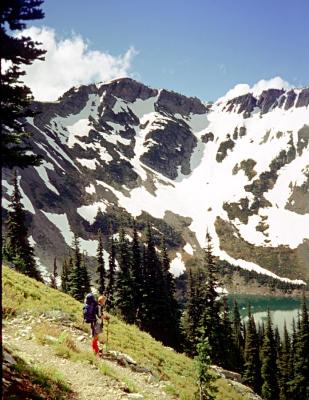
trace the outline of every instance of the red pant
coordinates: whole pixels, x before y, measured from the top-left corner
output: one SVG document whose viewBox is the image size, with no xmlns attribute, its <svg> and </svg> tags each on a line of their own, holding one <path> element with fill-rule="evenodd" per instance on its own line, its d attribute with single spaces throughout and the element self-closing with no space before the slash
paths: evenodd
<svg viewBox="0 0 309 400">
<path fill-rule="evenodd" d="M 92 348 L 95 353 L 98 354 L 99 350 L 98 343 L 98 336 L 94 336 L 96 337 L 93 337 L 92 342 Z"/>
</svg>

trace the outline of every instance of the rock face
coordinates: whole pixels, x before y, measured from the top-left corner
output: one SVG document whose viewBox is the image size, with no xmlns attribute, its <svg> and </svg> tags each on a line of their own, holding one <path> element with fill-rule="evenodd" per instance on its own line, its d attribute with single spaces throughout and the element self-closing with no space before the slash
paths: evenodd
<svg viewBox="0 0 309 400">
<path fill-rule="evenodd" d="M 26 128 L 32 135 L 30 142 L 34 152 L 44 157 L 43 165 L 19 171 L 22 192 L 33 245 L 42 269 L 51 269 L 55 255 L 60 263 L 69 252 L 73 232 L 81 236 L 83 248 L 91 258 L 96 252 L 96 232 L 99 227 L 106 235 L 110 228 L 116 233 L 119 219 L 129 221 L 131 215 L 137 216 L 138 228 L 142 233 L 147 220 L 153 221 L 156 235 L 165 234 L 171 255 L 176 253 L 175 264 L 184 266 L 184 261 L 193 255 L 198 255 L 204 245 L 204 232 L 208 228 L 214 240 L 214 254 L 232 264 L 294 279 L 309 280 L 309 216 L 308 205 L 309 89 L 265 90 L 259 96 L 249 93 L 224 102 L 204 105 L 199 99 L 184 96 L 164 89 L 160 90 L 150 88 L 129 78 L 122 78 L 107 83 L 86 85 L 70 89 L 56 102 L 42 103 L 34 101 L 32 108 L 39 113 L 26 121 Z M 12 190 L 12 171 L 3 170 L 4 219 Z"/>
</svg>

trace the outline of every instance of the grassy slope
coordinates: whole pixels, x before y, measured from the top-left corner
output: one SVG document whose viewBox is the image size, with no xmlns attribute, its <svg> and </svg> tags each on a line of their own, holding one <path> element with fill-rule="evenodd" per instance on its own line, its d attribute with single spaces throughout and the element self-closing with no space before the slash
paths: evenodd
<svg viewBox="0 0 309 400">
<path fill-rule="evenodd" d="M 166 348 L 146 333 L 141 331 L 135 326 L 125 324 L 112 315 L 109 330 L 109 349 L 120 351 L 130 355 L 141 365 L 148 368 L 160 378 L 170 382 L 172 391 L 179 399 L 193 399 L 196 388 L 195 381 L 194 363 L 190 358 Z M 7 317 L 27 311 L 34 315 L 38 315 L 46 311 L 57 310 L 67 313 L 76 326 L 89 332 L 89 326 L 82 323 L 82 304 L 62 292 L 52 289 L 45 285 L 3 266 L 2 276 L 3 294 L 3 315 Z M 232 400 L 244 399 L 224 380 L 220 378 L 217 382 L 218 390 L 217 399 Z"/>
</svg>

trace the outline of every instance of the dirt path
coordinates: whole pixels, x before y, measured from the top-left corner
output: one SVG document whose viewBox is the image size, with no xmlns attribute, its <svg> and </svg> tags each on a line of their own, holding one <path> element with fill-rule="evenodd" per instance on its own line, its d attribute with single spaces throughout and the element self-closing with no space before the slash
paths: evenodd
<svg viewBox="0 0 309 400">
<path fill-rule="evenodd" d="M 35 319 L 32 317 L 25 317 L 21 316 L 4 324 L 3 329 L 3 344 L 13 350 L 14 354 L 19 356 L 31 365 L 51 366 L 60 372 L 76 394 L 76 399 L 84 400 L 101 399 L 111 400 L 128 399 L 158 399 L 167 400 L 172 398 L 163 391 L 165 383 L 158 381 L 149 373 L 143 373 L 135 372 L 128 368 L 120 366 L 115 362 L 108 360 L 101 361 L 116 370 L 123 379 L 123 383 L 105 375 L 94 365 L 77 362 L 57 356 L 51 345 L 42 345 L 38 343 L 34 337 L 32 328 L 35 323 L 44 321 L 44 318 Z M 75 342 L 78 343 L 79 348 L 89 350 L 90 346 L 90 337 L 81 331 L 71 328 L 63 328 L 68 331 Z M 128 380 L 133 383 L 135 389 L 134 393 L 127 393 L 126 389 Z"/>
</svg>

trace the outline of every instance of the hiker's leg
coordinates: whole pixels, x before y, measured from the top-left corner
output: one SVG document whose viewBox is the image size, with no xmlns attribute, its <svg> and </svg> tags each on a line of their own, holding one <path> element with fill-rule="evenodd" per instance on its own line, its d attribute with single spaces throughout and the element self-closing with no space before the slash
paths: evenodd
<svg viewBox="0 0 309 400">
<path fill-rule="evenodd" d="M 95 353 L 98 354 L 99 350 L 98 343 L 98 336 L 94 336 L 92 340 L 92 348 Z"/>
</svg>

